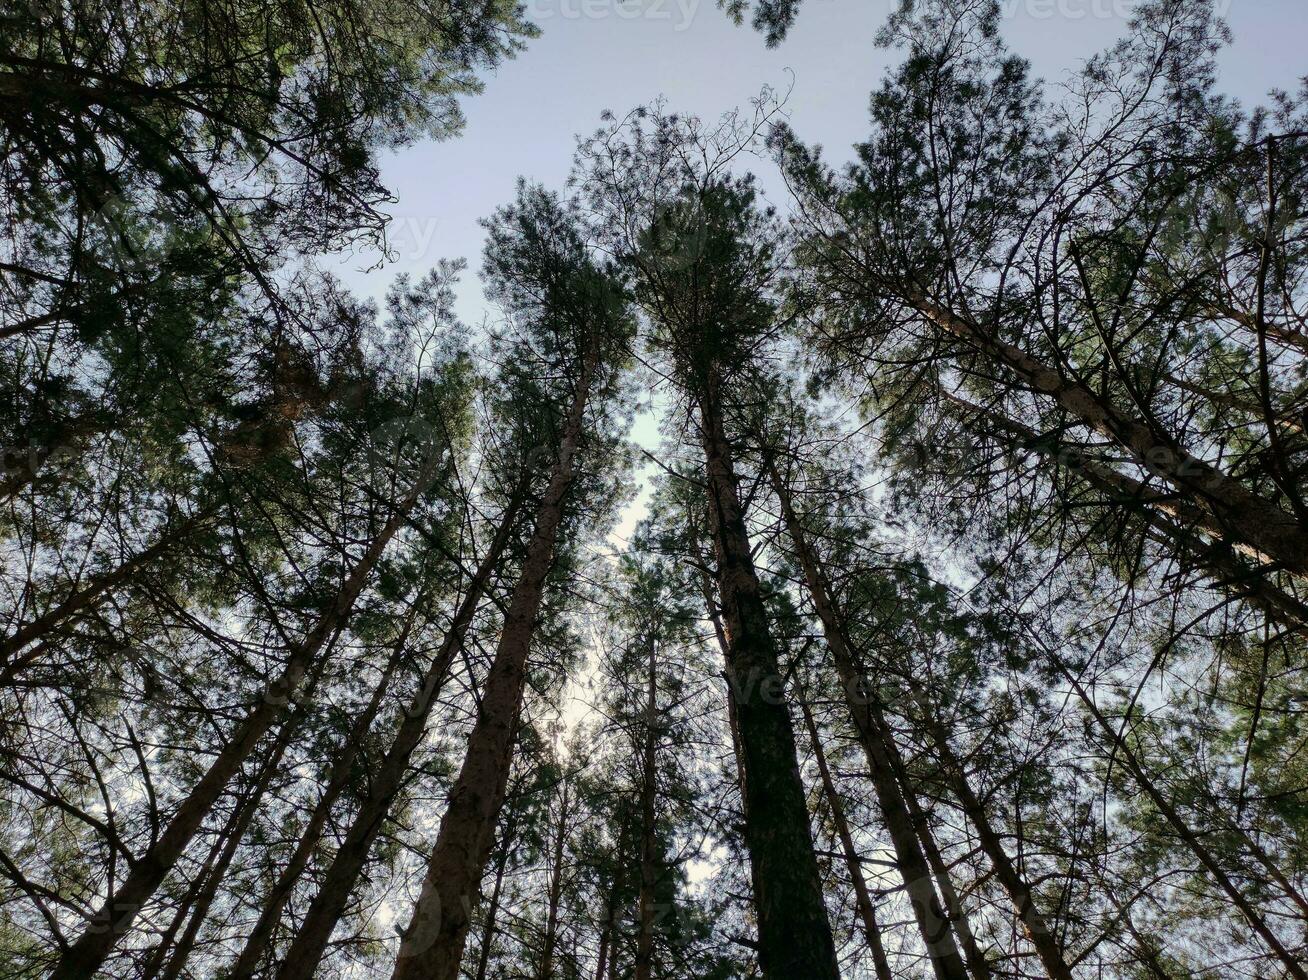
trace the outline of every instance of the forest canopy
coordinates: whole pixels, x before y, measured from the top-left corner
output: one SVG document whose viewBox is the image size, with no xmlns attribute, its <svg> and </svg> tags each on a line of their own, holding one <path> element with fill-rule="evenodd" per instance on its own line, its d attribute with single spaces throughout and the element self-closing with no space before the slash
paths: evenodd
<svg viewBox="0 0 1308 980">
<path fill-rule="evenodd" d="M 877 35 L 888 63 L 847 163 L 820 147 L 773 89 L 711 121 L 658 102 L 601 115 L 556 187 L 524 174 L 482 222 L 484 252 L 394 276 L 380 301 L 354 291 L 323 259 L 366 246 L 390 256 L 384 159 L 458 137 L 488 74 L 511 57 L 529 64 L 537 28 L 517 0 L 10 3 L 0 35 L 0 543 L 0 978 L 531 980 L 900 980 L 1308 978 L 1308 81 L 1250 108 L 1225 91 L 1218 63 L 1232 36 L 1215 2 L 1140 0 L 1120 40 L 1049 85 L 1008 45 L 998 0 L 902 0 Z M 721 12 L 779 46 L 809 10 L 797 0 L 720 0 Z M 458 290 L 475 277 L 490 312 L 476 325 L 459 317 Z"/>
</svg>

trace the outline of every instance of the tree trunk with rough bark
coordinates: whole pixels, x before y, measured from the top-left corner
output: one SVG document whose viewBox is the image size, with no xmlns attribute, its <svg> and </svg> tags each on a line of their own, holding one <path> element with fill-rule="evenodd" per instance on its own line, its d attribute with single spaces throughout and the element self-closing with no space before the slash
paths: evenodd
<svg viewBox="0 0 1308 980">
<path fill-rule="evenodd" d="M 877 980 L 894 980 L 875 914 L 875 907 L 871 894 L 840 798 L 833 780 L 817 727 L 807 700 L 800 696 L 799 704 L 809 735 L 824 792 L 840 842 L 854 890 L 858 911 L 873 958 Z"/>
<path fill-rule="evenodd" d="M 656 862 L 657 777 L 658 717 L 658 699 L 656 643 L 649 641 L 646 715 L 642 750 L 640 892 L 638 906 L 639 918 L 634 968 L 636 980 L 651 980 L 653 966 L 654 929 L 656 917 L 655 900 L 655 889 L 658 877 Z"/>
<path fill-rule="evenodd" d="M 1297 575 L 1308 575 L 1308 529 L 1275 503 L 1258 496 L 1224 471 L 1194 456 L 1166 436 L 1133 417 L 1082 384 L 1067 377 L 1016 346 L 1001 340 L 981 325 L 919 295 L 908 298 L 916 310 L 947 333 L 965 341 L 1003 364 L 1039 393 L 1049 397 L 1085 425 L 1130 453 L 1134 462 L 1166 480 L 1190 504 L 1207 514 L 1224 539 L 1234 546 L 1242 546 Z"/>
<path fill-rule="evenodd" d="M 734 689 L 744 774 L 745 840 L 750 857 L 758 924 L 760 969 L 769 980 L 802 976 L 810 980 L 838 980 L 839 972 L 813 842 L 805 792 L 799 772 L 794 733 L 784 694 L 784 684 L 746 528 L 730 442 L 726 436 L 717 379 L 711 375 L 698 397 L 713 536 L 717 553 L 718 589 L 728 648 L 728 682 Z"/>
<path fill-rule="evenodd" d="M 874 790 L 920 934 L 928 952 L 938 980 L 967 980 L 967 972 L 955 941 L 951 923 L 937 895 L 929 867 L 896 776 L 889 730 L 856 666 L 852 650 L 832 594 L 795 511 L 790 493 L 774 464 L 768 463 L 769 477 L 782 508 L 782 514 L 837 669 L 843 695 L 860 742 L 867 757 Z"/>
<path fill-rule="evenodd" d="M 584 429 L 584 412 L 593 376 L 598 368 L 597 352 L 588 353 L 560 441 L 558 457 L 536 515 L 536 525 L 504 622 L 497 650 L 485 682 L 476 724 L 469 736 L 465 758 L 448 803 L 411 921 L 404 932 L 392 980 L 457 980 L 474 903 L 493 841 L 494 827 L 503 804 L 526 681 L 526 664 L 546 581 L 553 562 L 567 494 L 575 478 L 575 461 Z"/>
<path fill-rule="evenodd" d="M 434 656 L 397 729 L 396 735 L 371 780 L 369 791 L 353 819 L 292 942 L 279 973 L 279 980 L 311 980 L 336 925 L 347 904 L 375 839 L 401 787 L 410 759 L 425 735 L 428 718 L 456 656 L 463 647 L 467 633 L 511 537 L 522 498 L 521 488 L 506 508 L 492 543 L 469 583 L 440 648 Z"/>
<path fill-rule="evenodd" d="M 355 719 L 334 758 L 326 784 L 289 859 L 266 896 L 260 915 L 228 976 L 228 980 L 249 980 L 255 973 L 261 960 L 268 954 L 285 906 L 319 843 L 333 807 L 345 789 L 366 737 L 390 688 L 390 681 L 406 650 L 407 642 L 417 618 L 421 595 L 415 599 L 367 705 Z"/>
</svg>

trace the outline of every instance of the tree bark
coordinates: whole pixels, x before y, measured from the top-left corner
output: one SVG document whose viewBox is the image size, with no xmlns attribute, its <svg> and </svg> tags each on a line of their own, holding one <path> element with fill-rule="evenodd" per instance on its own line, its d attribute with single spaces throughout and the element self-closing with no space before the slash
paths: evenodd
<svg viewBox="0 0 1308 980">
<path fill-rule="evenodd" d="M 868 761 L 873 787 L 915 918 L 938 980 L 967 980 L 967 973 L 948 917 L 938 897 L 909 809 L 901 792 L 892 753 L 896 753 L 887 725 L 854 661 L 853 648 L 824 575 L 796 513 L 788 488 L 774 465 L 768 461 L 769 477 L 781 506 L 782 515 L 837 669 L 847 707 Z"/>
<path fill-rule="evenodd" d="M 840 842 L 855 894 L 857 907 L 872 954 L 877 980 L 894 980 L 875 914 L 875 907 L 852 836 L 842 803 L 834 783 L 816 724 L 807 701 L 800 696 L 799 704 L 808 732 L 825 795 Z"/>
<path fill-rule="evenodd" d="M 347 577 L 331 603 L 324 608 L 312 629 L 300 642 L 292 646 L 283 672 L 239 725 L 202 778 L 181 803 L 165 831 L 131 869 L 121 887 L 105 901 L 76 941 L 64 952 L 49 980 L 71 980 L 91 977 L 130 928 L 138 912 L 170 872 L 204 822 L 216 800 L 273 725 L 286 716 L 313 662 L 337 627 L 345 623 L 370 574 L 392 538 L 408 518 L 420 495 L 434 482 L 440 460 L 433 460 L 424 470 Z"/>
<path fill-rule="evenodd" d="M 177 980 L 193 951 L 195 940 L 245 833 L 258 811 L 259 805 L 279 767 L 296 729 L 305 712 L 299 709 L 283 726 L 250 794 L 250 798 L 245 802 L 218 860 L 211 870 L 200 892 L 186 928 L 161 975 L 161 980 Z"/>
<path fill-rule="evenodd" d="M 583 435 L 585 406 L 598 364 L 597 347 L 588 351 L 559 446 L 559 454 L 536 516 L 536 526 L 506 614 L 498 647 L 485 682 L 478 718 L 470 735 L 465 758 L 448 803 L 412 918 L 404 933 L 392 980 L 457 980 L 472 910 L 493 841 L 494 827 L 503 804 L 526 681 L 526 664 L 547 577 L 553 563 L 566 497 L 575 477 L 575 458 Z"/>
<path fill-rule="evenodd" d="M 727 679 L 735 693 L 744 775 L 745 840 L 750 856 L 759 935 L 759 965 L 767 980 L 802 976 L 809 980 L 838 980 L 839 972 L 814 849 L 806 798 L 799 771 L 793 727 L 784 698 L 784 685 L 741 506 L 731 444 L 726 435 L 717 378 L 711 372 L 702 391 L 697 393 L 717 562 L 718 589 L 728 648 Z"/>
<path fill-rule="evenodd" d="M 402 785 L 409 762 L 425 734 L 430 713 L 492 579 L 514 530 L 523 492 L 521 487 L 508 504 L 491 545 L 469 582 L 449 628 L 397 730 L 396 735 L 372 778 L 369 790 L 332 861 L 288 951 L 278 975 L 280 980 L 310 980 L 318 967 L 334 929 L 348 902 L 371 848 Z"/>
<path fill-rule="evenodd" d="M 1258 558 L 1257 552 L 1245 546 L 1231 546 L 1223 539 L 1222 530 L 1207 513 L 1155 490 L 1082 452 L 1078 447 L 1061 443 L 1056 452 L 1045 447 L 1034 430 L 992 409 L 977 405 L 952 394 L 945 396 L 951 403 L 988 421 L 1021 442 L 1023 447 L 1065 466 L 1107 497 L 1108 502 L 1133 509 L 1163 543 L 1179 555 L 1185 555 L 1209 568 L 1217 581 L 1261 610 L 1270 619 L 1287 628 L 1298 631 L 1308 627 L 1308 605 L 1274 585 L 1263 568 L 1248 566 L 1234 551 Z M 1215 539 L 1212 543 L 1201 538 L 1192 528 L 1197 528 Z"/>
<path fill-rule="evenodd" d="M 1005 850 L 1000 835 L 993 827 L 983 804 L 972 789 L 963 766 L 950 747 L 946 731 L 934 718 L 927 717 L 926 724 L 945 771 L 949 786 L 963 808 L 964 813 L 975 829 L 980 845 L 1012 903 L 1024 932 L 1034 948 L 1051 980 L 1072 980 L 1072 973 L 1052 930 L 1036 904 L 1031 889 Z"/>
<path fill-rule="evenodd" d="M 891 758 L 898 777 L 904 799 L 924 854 L 937 882 L 942 903 L 958 937 L 967 967 L 976 980 L 990 980 L 992 973 L 988 962 L 971 928 L 971 921 L 954 886 L 951 871 L 936 842 L 928 814 L 923 809 L 913 786 L 907 777 L 901 754 L 895 747 L 892 752 Z"/>
</svg>

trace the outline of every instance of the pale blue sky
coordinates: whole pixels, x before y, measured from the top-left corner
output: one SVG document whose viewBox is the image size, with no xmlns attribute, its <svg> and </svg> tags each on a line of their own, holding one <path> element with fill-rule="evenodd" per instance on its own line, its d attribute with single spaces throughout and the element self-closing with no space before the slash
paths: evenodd
<svg viewBox="0 0 1308 980">
<path fill-rule="evenodd" d="M 486 77 L 486 92 L 465 102 L 467 128 L 458 140 L 410 146 L 384 161 L 384 181 L 398 198 L 390 236 L 398 259 L 367 275 L 356 270 L 376 262 L 376 254 L 350 256 L 340 271 L 359 292 L 378 296 L 399 270 L 421 275 L 441 257 L 466 256 L 471 268 L 460 293 L 459 312 L 467 322 L 480 322 L 486 307 L 476 276 L 483 238 L 477 221 L 511 198 L 518 174 L 559 188 L 566 178 L 577 134 L 593 132 L 606 107 L 620 113 L 663 94 L 671 109 L 711 118 L 746 102 L 766 83 L 784 89 L 795 80 L 787 112 L 802 139 L 823 144 L 830 159 L 846 159 L 851 144 L 867 136 L 867 98 L 896 54 L 875 48 L 871 41 L 895 0 L 806 0 L 790 37 L 776 50 L 767 50 L 756 32 L 732 25 L 711 0 L 527 0 L 529 12 L 543 32 L 520 56 Z M 1308 70 L 1308 0 L 1220 0 L 1236 38 L 1223 57 L 1223 89 L 1250 105 L 1272 87 L 1293 88 Z M 1011 47 L 1033 62 L 1035 73 L 1053 81 L 1122 34 L 1134 0 L 1004 0 L 1004 33 Z M 784 207 L 778 182 L 767 161 L 759 161 L 759 175 L 777 205 Z"/>
</svg>

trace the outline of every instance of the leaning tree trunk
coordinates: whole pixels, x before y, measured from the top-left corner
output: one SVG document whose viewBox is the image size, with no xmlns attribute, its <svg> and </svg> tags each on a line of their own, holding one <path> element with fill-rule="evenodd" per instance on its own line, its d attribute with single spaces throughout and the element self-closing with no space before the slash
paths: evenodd
<svg viewBox="0 0 1308 980">
<path fill-rule="evenodd" d="M 1262 611 L 1269 619 L 1293 631 L 1308 629 L 1308 604 L 1277 587 L 1268 576 L 1270 569 L 1248 564 L 1237 551 L 1258 557 L 1250 547 L 1233 547 L 1224 540 L 1221 529 L 1209 513 L 1154 489 L 1081 451 L 1077 446 L 1061 443 L 1050 447 L 1034 430 L 992 408 L 977 405 L 947 392 L 945 398 L 961 409 L 987 421 L 991 426 L 1008 434 L 1025 449 L 1066 467 L 1106 497 L 1107 503 L 1134 511 L 1158 542 L 1178 555 L 1205 566 L 1219 583 Z M 1197 532 L 1202 531 L 1214 540 L 1206 540 Z"/>
<path fill-rule="evenodd" d="M 490 546 L 468 584 L 448 630 L 400 724 L 395 737 L 372 778 L 369 789 L 326 873 L 282 964 L 278 980 L 310 980 L 317 969 L 335 926 L 347 904 L 374 842 L 401 787 L 411 759 L 426 732 L 428 718 L 456 656 L 463 648 L 467 633 L 510 540 L 525 489 L 519 486 L 506 508 Z"/>
<path fill-rule="evenodd" d="M 346 788 L 363 747 L 363 743 L 390 689 L 390 680 L 405 654 L 408 641 L 424 597 L 420 594 L 415 600 L 367 704 L 355 719 L 333 760 L 325 786 L 290 857 L 265 898 L 261 912 L 228 976 L 228 980 L 247 980 L 254 975 L 260 962 L 269 951 L 285 906 L 319 843 L 334 806 Z"/>
<path fill-rule="evenodd" d="M 955 888 L 950 868 L 936 841 L 929 817 L 921 805 L 914 787 L 907 777 L 901 754 L 895 746 L 890 756 L 897 774 L 905 803 L 924 854 L 936 880 L 942 903 L 958 937 L 967 967 L 975 980 L 991 980 L 992 971 L 971 927 L 971 920 Z"/>
<path fill-rule="evenodd" d="M 199 894 L 185 930 L 167 964 L 159 975 L 162 980 L 177 980 L 189 959 L 196 940 L 241 841 L 257 813 L 261 802 L 279 769 L 283 758 L 306 712 L 302 707 L 283 724 L 268 757 L 262 764 L 260 773 L 218 860 L 211 870 Z M 304 693 L 306 701 L 311 699 L 320 676 L 317 672 L 307 685 Z"/>
<path fill-rule="evenodd" d="M 852 645 L 848 639 L 836 603 L 795 511 L 790 493 L 775 466 L 768 462 L 769 477 L 781 506 L 782 514 L 837 669 L 846 704 L 868 762 L 873 787 L 920 934 L 928 952 L 938 980 L 967 980 L 967 974 L 949 919 L 935 890 L 930 869 L 897 777 L 894 757 L 897 753 L 887 725 L 855 663 Z"/>
<path fill-rule="evenodd" d="M 808 703 L 802 696 L 799 704 L 809 735 L 825 796 L 842 849 L 855 894 L 857 908 L 872 955 L 877 980 L 894 980 L 875 914 L 875 907 L 845 813 L 844 808 L 830 771 L 817 726 Z"/>
<path fill-rule="evenodd" d="M 598 368 L 597 348 L 588 353 L 560 441 L 558 457 L 536 515 L 536 526 L 504 620 L 498 647 L 486 679 L 477 720 L 468 739 L 465 758 L 448 803 L 411 921 L 404 932 L 392 980 L 457 980 L 472 911 L 493 842 L 494 830 L 504 799 L 524 692 L 527 659 L 549 572 L 553 564 L 566 498 L 575 478 L 575 460 L 584 430 L 584 413 L 592 380 Z"/>
<path fill-rule="evenodd" d="M 331 636 L 346 622 L 369 576 L 390 541 L 407 520 L 421 494 L 435 481 L 440 460 L 433 458 L 348 575 L 333 600 L 322 611 L 310 632 L 291 648 L 282 674 L 271 684 L 257 706 L 244 718 L 203 776 L 180 805 L 165 830 L 143 856 L 134 863 L 125 881 L 98 911 L 79 937 L 64 951 L 49 980 L 85 979 L 96 973 L 121 937 L 128 932 L 137 914 L 174 867 L 209 814 L 213 805 L 271 727 L 288 715 L 309 670 Z"/>
<path fill-rule="evenodd" d="M 13 658 L 25 648 L 49 636 L 52 632 L 80 614 L 94 607 L 113 589 L 126 582 L 143 568 L 168 552 L 206 520 L 211 512 L 205 511 L 182 521 L 177 527 L 163 533 L 154 544 L 116 567 L 93 578 L 80 588 L 34 619 L 18 627 L 14 633 L 0 642 L 0 660 L 4 660 L 3 675 L 6 681 L 11 680 L 18 667 L 26 662 Z"/>
<path fill-rule="evenodd" d="M 970 344 L 1015 373 L 1035 391 L 1049 397 L 1088 428 L 1109 439 L 1129 453 L 1136 464 L 1162 477 L 1190 504 L 1208 514 L 1223 538 L 1235 547 L 1245 547 L 1261 557 L 1300 576 L 1308 575 L 1308 529 L 1274 502 L 1264 499 L 1222 470 L 1194 456 L 1169 437 L 1142 422 L 1082 384 L 1067 377 L 1013 344 L 1007 343 L 972 318 L 961 316 L 918 294 L 908 298 L 912 307 L 942 330 Z"/>
<path fill-rule="evenodd" d="M 784 696 L 784 684 L 746 528 L 730 441 L 726 436 L 717 379 L 711 374 L 698 397 L 713 537 L 717 554 L 718 589 L 727 648 L 728 682 L 736 695 L 736 711 L 743 763 L 745 843 L 749 852 L 758 925 L 760 970 L 770 980 L 802 976 L 809 980 L 837 980 L 840 974 L 824 900 L 804 788 L 799 771 L 793 727 Z"/>
<path fill-rule="evenodd" d="M 1001 836 L 991 823 L 984 805 L 971 786 L 962 763 L 951 749 L 947 733 L 937 720 L 928 715 L 925 724 L 944 768 L 947 784 L 961 805 L 964 813 L 975 829 L 980 846 L 1012 903 L 1022 928 L 1037 953 L 1046 972 L 1052 980 L 1072 980 L 1073 975 L 1051 928 L 1035 902 L 1032 890 L 1004 848 Z"/>
</svg>

